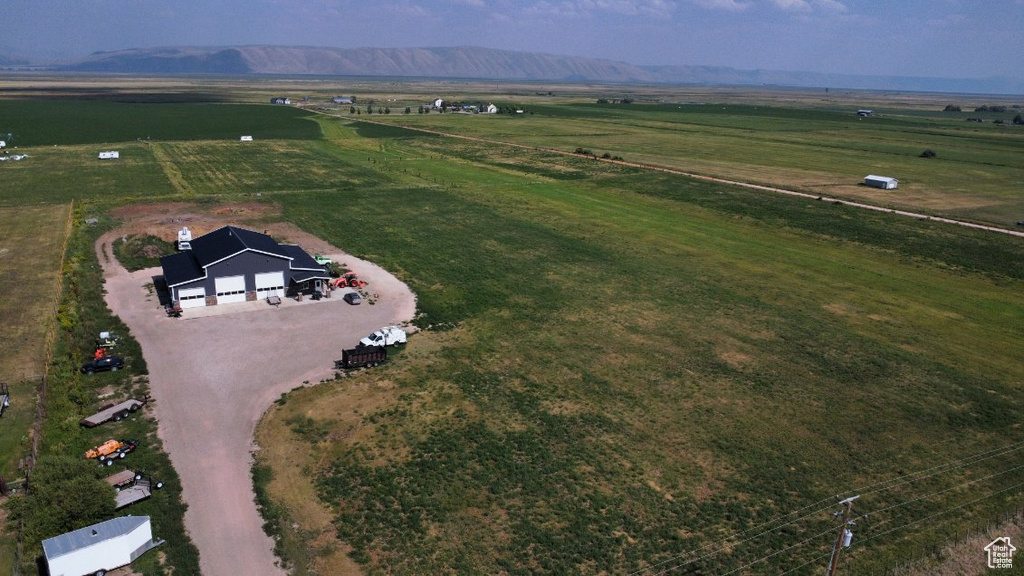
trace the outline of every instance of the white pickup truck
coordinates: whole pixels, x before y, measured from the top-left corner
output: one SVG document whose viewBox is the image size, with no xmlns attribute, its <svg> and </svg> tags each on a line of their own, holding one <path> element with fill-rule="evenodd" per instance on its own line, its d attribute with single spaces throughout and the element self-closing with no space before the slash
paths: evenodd
<svg viewBox="0 0 1024 576">
<path fill-rule="evenodd" d="M 384 327 L 379 330 L 360 340 L 360 345 L 365 346 L 389 346 L 399 344 L 404 344 L 408 341 L 406 332 L 397 326 Z"/>
</svg>

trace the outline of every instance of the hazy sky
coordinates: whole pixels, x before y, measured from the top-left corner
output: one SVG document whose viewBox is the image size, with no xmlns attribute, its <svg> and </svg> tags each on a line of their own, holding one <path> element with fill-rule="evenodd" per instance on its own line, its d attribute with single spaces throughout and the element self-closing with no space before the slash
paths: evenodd
<svg viewBox="0 0 1024 576">
<path fill-rule="evenodd" d="M 457 0 L 446 2 L 423 0 L 0 0 L 0 51 L 26 56 L 77 57 L 95 51 L 157 46 L 261 44 L 348 47 L 411 47 L 472 46 L 606 58 L 638 64 L 690 64 L 838 73 L 975 78 L 999 75 L 1024 80 L 1024 0 Z"/>
</svg>

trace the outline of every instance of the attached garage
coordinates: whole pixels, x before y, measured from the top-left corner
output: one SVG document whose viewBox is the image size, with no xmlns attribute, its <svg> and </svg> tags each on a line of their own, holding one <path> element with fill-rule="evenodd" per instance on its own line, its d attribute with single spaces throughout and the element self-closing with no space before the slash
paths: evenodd
<svg viewBox="0 0 1024 576">
<path fill-rule="evenodd" d="M 263 299 L 270 296 L 275 296 L 284 297 L 285 293 L 284 272 L 272 272 L 268 273 L 255 274 L 255 282 L 257 299 Z"/>
<path fill-rule="evenodd" d="M 181 308 L 189 308 L 206 306 L 206 297 L 205 288 L 199 287 L 200 288 L 180 289 L 178 291 L 178 300 Z"/>
<path fill-rule="evenodd" d="M 215 285 L 218 304 L 237 303 L 246 301 L 245 288 L 245 278 L 244 275 L 215 278 Z"/>
</svg>

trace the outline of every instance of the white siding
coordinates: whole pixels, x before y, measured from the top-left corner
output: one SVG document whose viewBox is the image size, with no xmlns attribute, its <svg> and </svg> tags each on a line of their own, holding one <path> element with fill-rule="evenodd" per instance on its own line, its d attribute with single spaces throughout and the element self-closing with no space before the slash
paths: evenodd
<svg viewBox="0 0 1024 576">
<path fill-rule="evenodd" d="M 100 570 L 109 570 L 129 564 L 132 560 L 131 553 L 148 543 L 152 539 L 151 524 L 147 521 L 136 529 L 126 534 L 98 542 L 94 545 L 81 548 L 55 558 L 48 559 L 49 572 L 51 576 L 79 576 L 83 574 L 92 574 Z"/>
</svg>

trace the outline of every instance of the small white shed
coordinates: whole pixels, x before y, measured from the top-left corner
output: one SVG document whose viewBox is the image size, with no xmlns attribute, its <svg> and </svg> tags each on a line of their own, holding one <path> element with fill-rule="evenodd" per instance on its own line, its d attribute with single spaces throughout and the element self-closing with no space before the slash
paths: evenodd
<svg viewBox="0 0 1024 576">
<path fill-rule="evenodd" d="M 6 142 L 2 140 L 0 140 L 0 148 L 2 148 L 6 147 Z"/>
<path fill-rule="evenodd" d="M 129 564 L 146 552 L 163 543 L 152 538 L 150 516 L 126 516 L 109 520 L 44 540 L 42 544 L 50 576 L 77 576 L 100 573 Z"/>
<path fill-rule="evenodd" d="M 896 189 L 898 186 L 898 180 L 895 178 L 885 176 L 869 175 L 864 178 L 864 183 L 866 186 L 884 189 Z"/>
<path fill-rule="evenodd" d="M 243 135 L 239 138 L 241 142 L 252 142 L 254 138 L 250 135 Z"/>
<path fill-rule="evenodd" d="M 119 159 L 119 151 L 103 151 L 98 154 L 98 159 Z"/>
</svg>

